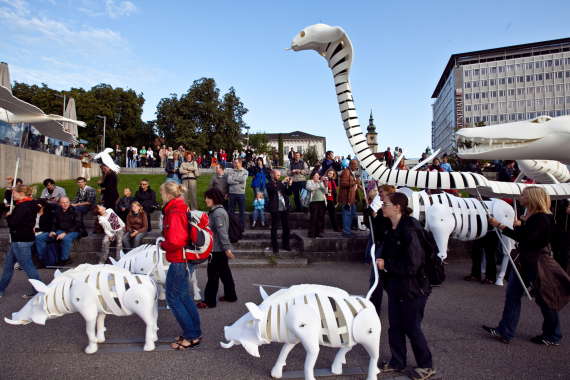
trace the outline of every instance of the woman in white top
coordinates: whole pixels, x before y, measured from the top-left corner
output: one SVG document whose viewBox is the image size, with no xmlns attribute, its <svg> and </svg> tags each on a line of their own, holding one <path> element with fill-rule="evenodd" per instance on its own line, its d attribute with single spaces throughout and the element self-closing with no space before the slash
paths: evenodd
<svg viewBox="0 0 570 380">
<path fill-rule="evenodd" d="M 96 213 L 99 223 L 104 230 L 105 236 L 103 239 L 101 252 L 99 254 L 99 263 L 102 264 L 106 262 L 109 254 L 110 246 L 111 242 L 116 241 L 116 251 L 119 252 L 122 250 L 122 241 L 125 228 L 125 224 L 117 214 L 110 208 L 106 208 L 102 205 L 96 205 Z"/>
</svg>

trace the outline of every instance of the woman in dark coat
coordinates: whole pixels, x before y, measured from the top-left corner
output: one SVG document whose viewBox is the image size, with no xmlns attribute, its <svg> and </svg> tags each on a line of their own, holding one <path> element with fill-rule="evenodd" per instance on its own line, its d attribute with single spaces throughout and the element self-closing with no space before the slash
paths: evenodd
<svg viewBox="0 0 570 380">
<path fill-rule="evenodd" d="M 139 186 L 139 190 L 135 194 L 135 199 L 141 204 L 147 217 L 148 225 L 147 233 L 152 231 L 151 218 L 151 214 L 157 207 L 156 194 L 150 187 L 148 179 L 142 179 Z"/>
<path fill-rule="evenodd" d="M 114 210 L 116 209 L 116 205 L 119 198 L 119 195 L 117 187 L 118 183 L 118 179 L 116 173 L 109 168 L 109 167 L 105 165 L 100 165 L 101 169 L 103 173 L 103 178 L 100 184 L 103 204 L 105 208 L 110 208 Z"/>
<path fill-rule="evenodd" d="M 550 209 L 550 198 L 542 188 L 532 186 L 525 188 L 521 195 L 520 203 L 525 206 L 527 211 L 523 221 L 517 220 L 514 224 L 515 228 L 511 229 L 501 224 L 495 218 L 489 218 L 489 223 L 503 231 L 505 235 L 517 241 L 521 262 L 521 275 L 526 286 L 534 285 L 538 275 L 538 264 L 541 255 L 550 255 L 550 243 L 554 229 L 554 221 Z M 521 299 L 524 294 L 524 289 L 518 277 L 513 274 L 510 278 L 507 288 L 502 318 L 497 327 L 482 326 L 492 336 L 507 344 L 514 338 L 521 311 Z M 562 337 L 558 312 L 548 307 L 538 293 L 535 298 L 541 310 L 544 320 L 542 327 L 542 334 L 530 339 L 534 343 L 548 346 L 559 345 Z"/>
<path fill-rule="evenodd" d="M 390 220 L 391 226 L 383 230 L 381 257 L 376 259 L 376 264 L 380 270 L 384 270 L 384 287 L 388 294 L 389 345 L 392 355 L 390 361 L 383 366 L 383 372 L 399 371 L 407 367 L 406 336 L 410 341 L 417 364 L 413 378 L 425 380 L 434 376 L 437 372 L 433 369 L 432 356 L 425 337 L 421 328 L 425 308 L 431 289 L 425 270 L 425 253 L 422 243 L 423 228 L 417 220 L 410 216 L 411 210 L 408 206 L 408 198 L 402 193 L 393 193 L 388 195 L 382 206 L 383 215 Z"/>
</svg>

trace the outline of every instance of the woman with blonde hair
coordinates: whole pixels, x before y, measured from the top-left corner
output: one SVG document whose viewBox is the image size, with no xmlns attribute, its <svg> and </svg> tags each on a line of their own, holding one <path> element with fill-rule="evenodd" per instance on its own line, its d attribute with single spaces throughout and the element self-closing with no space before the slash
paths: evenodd
<svg viewBox="0 0 570 380">
<path fill-rule="evenodd" d="M 554 229 L 554 222 L 550 209 L 550 198 L 542 188 L 532 186 L 524 189 L 521 195 L 520 202 L 526 209 L 525 215 L 515 222 L 512 229 L 501 224 L 494 218 L 490 217 L 489 222 L 493 227 L 497 227 L 507 236 L 517 241 L 521 262 L 521 275 L 526 287 L 533 284 L 538 279 L 538 268 L 541 255 L 550 255 L 550 242 L 552 233 Z M 524 294 L 524 289 L 517 275 L 512 275 L 507 286 L 505 302 L 501 321 L 497 327 L 482 326 L 492 336 L 507 344 L 514 338 L 521 313 L 521 299 Z M 562 337 L 558 312 L 547 306 L 540 294 L 536 294 L 536 302 L 540 307 L 544 320 L 542 327 L 542 334 L 531 339 L 533 343 L 551 346 L 558 346 Z"/>
<path fill-rule="evenodd" d="M 30 279 L 41 280 L 32 260 L 32 249 L 35 239 L 35 231 L 36 217 L 39 210 L 38 203 L 31 198 L 34 188 L 21 184 L 15 187 L 12 191 L 12 196 L 15 206 L 8 214 L 7 219 L 11 241 L 10 247 L 4 259 L 4 268 L 2 276 L 0 280 L 0 298 L 4 295 L 5 290 L 9 284 L 13 275 L 15 261 L 18 262 Z M 37 292 L 33 291 L 22 297 L 27 298 L 31 297 Z"/>
<path fill-rule="evenodd" d="M 200 318 L 195 303 L 191 300 L 188 280 L 196 268 L 195 264 L 188 262 L 184 253 L 184 248 L 187 244 L 189 238 L 188 229 L 188 219 L 187 215 L 188 207 L 184 200 L 184 189 L 181 185 L 169 180 L 160 186 L 160 191 L 164 205 L 162 212 L 164 217 L 163 224 L 163 240 L 159 246 L 166 252 L 166 259 L 170 262 L 165 285 L 167 302 L 172 312 L 184 332 L 171 344 L 171 348 L 178 350 L 184 350 L 198 346 L 201 342 Z"/>
</svg>

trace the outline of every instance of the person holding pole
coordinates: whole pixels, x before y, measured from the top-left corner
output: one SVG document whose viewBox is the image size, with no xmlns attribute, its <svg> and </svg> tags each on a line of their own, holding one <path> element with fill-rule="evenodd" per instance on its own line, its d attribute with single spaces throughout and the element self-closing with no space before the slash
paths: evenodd
<svg viewBox="0 0 570 380">
<path fill-rule="evenodd" d="M 511 276 L 507 287 L 504 309 L 498 327 L 481 326 L 491 335 L 507 345 L 514 338 L 521 313 L 521 299 L 525 292 L 525 288 L 533 284 L 538 277 L 538 264 L 541 255 L 550 255 L 550 240 L 554 227 L 554 221 L 550 211 L 550 198 L 541 187 L 526 187 L 521 194 L 520 202 L 526 209 L 526 215 L 515 221 L 513 230 L 501 224 L 494 217 L 489 217 L 489 224 L 499 229 L 502 233 L 518 242 L 521 261 L 521 273 L 522 280 L 517 276 Z M 533 343 L 551 346 L 558 346 L 562 337 L 558 312 L 547 305 L 538 293 L 535 299 L 541 310 L 544 320 L 542 327 L 542 334 L 531 339 Z"/>
</svg>

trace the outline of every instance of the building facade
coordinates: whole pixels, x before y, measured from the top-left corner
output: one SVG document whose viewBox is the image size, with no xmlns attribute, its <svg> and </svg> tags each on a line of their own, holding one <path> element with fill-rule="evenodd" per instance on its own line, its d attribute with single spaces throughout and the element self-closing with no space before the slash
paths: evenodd
<svg viewBox="0 0 570 380">
<path fill-rule="evenodd" d="M 278 150 L 279 140 L 279 135 L 281 135 L 283 142 L 284 156 L 285 154 L 285 158 L 292 147 L 295 152 L 306 153 L 310 146 L 314 146 L 318 157 L 324 157 L 326 150 L 326 138 L 324 137 L 312 135 L 301 131 L 296 131 L 288 133 L 267 133 L 268 145 Z"/>
<path fill-rule="evenodd" d="M 570 115 L 570 38 L 555 40 L 471 52 L 452 55 L 440 79 L 432 96 L 435 100 L 432 106 L 433 117 L 432 124 L 432 147 L 450 153 L 455 149 L 455 131 L 461 128 L 497 124 L 532 119 L 541 115 L 555 116 Z"/>
</svg>

